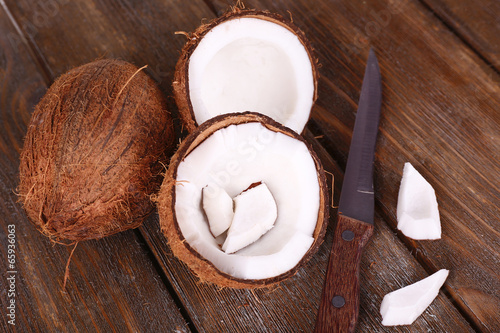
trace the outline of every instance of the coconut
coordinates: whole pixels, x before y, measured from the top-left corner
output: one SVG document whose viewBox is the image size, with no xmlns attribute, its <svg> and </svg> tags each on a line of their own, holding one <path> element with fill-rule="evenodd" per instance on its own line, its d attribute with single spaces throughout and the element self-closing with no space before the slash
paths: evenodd
<svg viewBox="0 0 500 333">
<path fill-rule="evenodd" d="M 215 184 L 208 184 L 202 191 L 202 196 L 203 208 L 207 216 L 212 234 L 216 237 L 220 236 L 224 232 L 230 227 L 234 216 L 233 199 L 222 189 Z"/>
<path fill-rule="evenodd" d="M 324 236 L 328 219 L 328 196 L 325 173 L 318 158 L 303 138 L 294 131 L 260 113 L 246 112 L 220 115 L 205 122 L 184 140 L 172 158 L 166 175 L 157 198 L 161 229 L 165 235 L 175 256 L 187 264 L 202 281 L 211 282 L 224 287 L 249 288 L 268 286 L 292 276 L 317 250 Z M 211 230 L 210 216 L 222 217 L 228 215 L 233 217 L 227 231 L 215 237 Z M 214 202 L 204 203 L 211 190 L 214 201 L 219 201 L 224 208 L 214 211 Z M 234 214 L 226 213 L 232 206 L 226 202 L 232 197 Z"/>
<path fill-rule="evenodd" d="M 233 253 L 255 242 L 272 228 L 277 218 L 277 206 L 274 198 L 267 185 L 262 182 L 246 190 L 234 198 L 234 215 L 232 221 L 222 248 L 227 253 Z"/>
<path fill-rule="evenodd" d="M 398 195 L 397 208 L 397 219 L 398 223 L 397 228 L 406 236 L 416 240 L 432 240 L 441 238 L 441 226 L 438 205 L 436 195 L 434 189 L 418 171 L 408 161 L 404 166 L 402 179 Z"/>
<path fill-rule="evenodd" d="M 286 20 L 278 14 L 254 10 L 243 10 L 236 8 L 221 17 L 201 26 L 189 36 L 189 40 L 184 47 L 176 67 L 173 86 L 175 99 L 185 128 L 190 132 L 194 131 L 198 125 L 218 115 L 227 113 L 253 111 L 266 115 L 301 134 L 309 118 L 311 109 L 317 97 L 317 62 L 309 42 L 302 31 L 294 24 Z"/>
<path fill-rule="evenodd" d="M 380 308 L 380 312 L 383 318 L 382 325 L 387 326 L 410 325 L 422 314 L 438 295 L 440 289 L 448 277 L 449 271 L 445 269 L 441 269 L 433 274 L 415 283 L 389 293 L 384 296 Z"/>
<path fill-rule="evenodd" d="M 76 241 L 99 238 L 139 226 L 153 208 L 150 196 L 160 190 L 162 165 L 167 162 L 168 148 L 174 140 L 173 124 L 161 92 L 153 81 L 140 69 L 124 61 L 112 60 L 99 60 L 71 70 L 56 80 L 35 108 L 30 121 L 20 159 L 20 183 L 18 189 L 20 199 L 29 218 L 41 232 L 55 241 L 67 240 Z"/>
</svg>

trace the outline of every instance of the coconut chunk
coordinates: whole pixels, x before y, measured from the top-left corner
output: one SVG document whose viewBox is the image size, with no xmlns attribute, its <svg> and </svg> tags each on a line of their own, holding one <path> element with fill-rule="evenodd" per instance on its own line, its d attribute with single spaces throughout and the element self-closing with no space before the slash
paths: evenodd
<svg viewBox="0 0 500 333">
<path fill-rule="evenodd" d="M 210 184 L 202 189 L 203 207 L 208 219 L 211 232 L 216 237 L 220 236 L 223 233 L 229 228 L 234 215 L 233 208 L 233 200 L 223 189 L 213 184 Z"/>
<path fill-rule="evenodd" d="M 385 326 L 408 325 L 413 323 L 415 319 L 419 317 L 437 296 L 441 287 L 444 283 L 448 275 L 449 271 L 445 269 L 441 269 L 432 275 L 413 284 L 397 290 L 385 295 L 381 304 L 380 312 L 383 319 L 381 324 Z"/>
<path fill-rule="evenodd" d="M 410 163 L 405 163 L 403 171 L 403 175 L 398 196 L 397 211 L 398 229 L 402 231 L 405 236 L 418 240 L 433 239 L 441 239 L 441 227 L 437 201 L 434 189 L 432 187 Z"/>
<path fill-rule="evenodd" d="M 234 198 L 235 207 L 234 216 L 225 241 L 222 248 L 226 253 L 233 253 L 253 243 L 273 227 L 277 217 L 277 207 L 273 196 L 266 185 L 262 183 L 260 185 L 251 188 L 243 192 Z"/>
</svg>

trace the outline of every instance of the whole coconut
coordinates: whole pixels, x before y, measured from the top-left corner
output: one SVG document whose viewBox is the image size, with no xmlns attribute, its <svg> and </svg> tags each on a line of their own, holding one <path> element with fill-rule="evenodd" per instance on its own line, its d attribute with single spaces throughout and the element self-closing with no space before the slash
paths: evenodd
<svg viewBox="0 0 500 333">
<path fill-rule="evenodd" d="M 18 190 L 21 201 L 28 216 L 41 232 L 55 241 L 65 240 L 78 241 L 99 238 L 125 230 L 138 227 L 154 207 L 149 197 L 158 190 L 161 180 L 161 173 L 174 139 L 173 123 L 162 95 L 155 82 L 140 69 L 129 63 L 117 60 L 99 60 L 71 70 L 56 80 L 36 107 L 31 118 L 20 160 L 20 182 Z"/>
</svg>

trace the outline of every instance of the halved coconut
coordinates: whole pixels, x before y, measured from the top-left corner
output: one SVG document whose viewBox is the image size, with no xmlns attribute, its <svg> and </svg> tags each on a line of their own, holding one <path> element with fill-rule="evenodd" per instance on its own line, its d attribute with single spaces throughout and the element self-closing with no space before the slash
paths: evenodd
<svg viewBox="0 0 500 333">
<path fill-rule="evenodd" d="M 308 120 L 312 106 L 317 96 L 317 61 L 312 55 L 312 49 L 303 32 L 291 22 L 287 22 L 281 15 L 261 11 L 236 9 L 210 23 L 201 26 L 190 35 L 190 39 L 183 49 L 181 56 L 176 66 L 173 88 L 175 97 L 185 128 L 191 133 L 197 126 L 218 115 L 249 110 L 267 115 L 282 124 L 301 134 Z"/>
<path fill-rule="evenodd" d="M 161 227 L 174 254 L 183 261 L 204 281 L 212 282 L 225 287 L 242 288 L 263 287 L 280 281 L 293 275 L 316 251 L 324 236 L 328 219 L 328 195 L 325 174 L 318 158 L 301 136 L 266 116 L 257 113 L 248 112 L 222 115 L 207 121 L 185 139 L 172 159 L 157 199 Z M 208 186 L 219 186 L 234 200 L 238 195 L 258 183 L 265 184 L 275 202 L 276 216 L 271 229 L 266 226 L 262 236 L 247 246 L 233 253 L 226 253 L 221 247 L 230 231 L 216 238 L 211 233 L 207 217 L 202 206 L 202 190 Z M 273 205 L 262 204 L 262 197 L 270 201 L 268 193 L 257 196 L 249 195 L 244 200 L 254 200 L 257 204 L 253 206 L 247 202 L 240 209 L 249 210 L 247 215 L 260 214 L 267 219 L 270 214 L 263 214 L 258 210 L 267 209 Z"/>
</svg>

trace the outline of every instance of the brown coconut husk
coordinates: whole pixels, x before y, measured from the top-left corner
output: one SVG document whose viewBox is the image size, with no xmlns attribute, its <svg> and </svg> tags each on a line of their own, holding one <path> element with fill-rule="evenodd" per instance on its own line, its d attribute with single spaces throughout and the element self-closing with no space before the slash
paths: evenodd
<svg viewBox="0 0 500 333">
<path fill-rule="evenodd" d="M 242 288 L 259 288 L 272 286 L 294 275 L 317 251 L 323 240 L 328 222 L 329 212 L 329 197 L 324 170 L 318 157 L 307 142 L 298 134 L 264 115 L 250 112 L 220 115 L 207 121 L 185 138 L 172 158 L 160 191 L 156 199 L 157 203 L 161 229 L 168 240 L 169 245 L 174 255 L 186 264 L 198 277 L 203 282 L 213 283 L 221 287 Z M 239 279 L 222 272 L 209 261 L 203 257 L 185 241 L 178 224 L 175 209 L 175 187 L 183 185 L 176 181 L 178 166 L 183 159 L 207 138 L 218 130 L 232 125 L 241 124 L 251 122 L 258 122 L 270 130 L 282 133 L 305 143 L 315 163 L 320 187 L 320 206 L 317 224 L 313 234 L 314 241 L 310 249 L 296 266 L 288 272 L 275 277 L 259 280 L 251 280 Z"/>
<path fill-rule="evenodd" d="M 162 94 L 153 80 L 140 69 L 129 63 L 117 60 L 99 60 L 71 70 L 57 79 L 37 105 L 31 118 L 20 159 L 20 183 L 18 189 L 19 197 L 29 218 L 41 232 L 56 242 L 96 239 L 139 226 L 154 207 L 149 197 L 158 191 L 162 179 L 161 174 L 174 138 L 173 123 Z"/>
<path fill-rule="evenodd" d="M 187 34 L 188 40 L 181 52 L 181 55 L 176 65 L 173 84 L 174 97 L 179 110 L 179 113 L 185 129 L 190 133 L 194 131 L 199 124 L 195 121 L 195 112 L 191 103 L 189 91 L 189 60 L 192 54 L 202 39 L 211 29 L 220 24 L 227 21 L 246 17 L 266 20 L 282 26 L 296 35 L 308 53 L 312 67 L 313 74 L 314 90 L 313 103 L 317 98 L 317 84 L 319 77 L 318 65 L 319 61 L 314 55 L 314 51 L 309 41 L 302 30 L 301 30 L 291 21 L 278 14 L 266 11 L 262 11 L 251 9 L 241 9 L 237 6 L 233 6 L 228 12 L 206 24 L 201 25 L 194 32 Z M 304 112 L 310 112 L 310 110 L 304 110 Z"/>
</svg>

